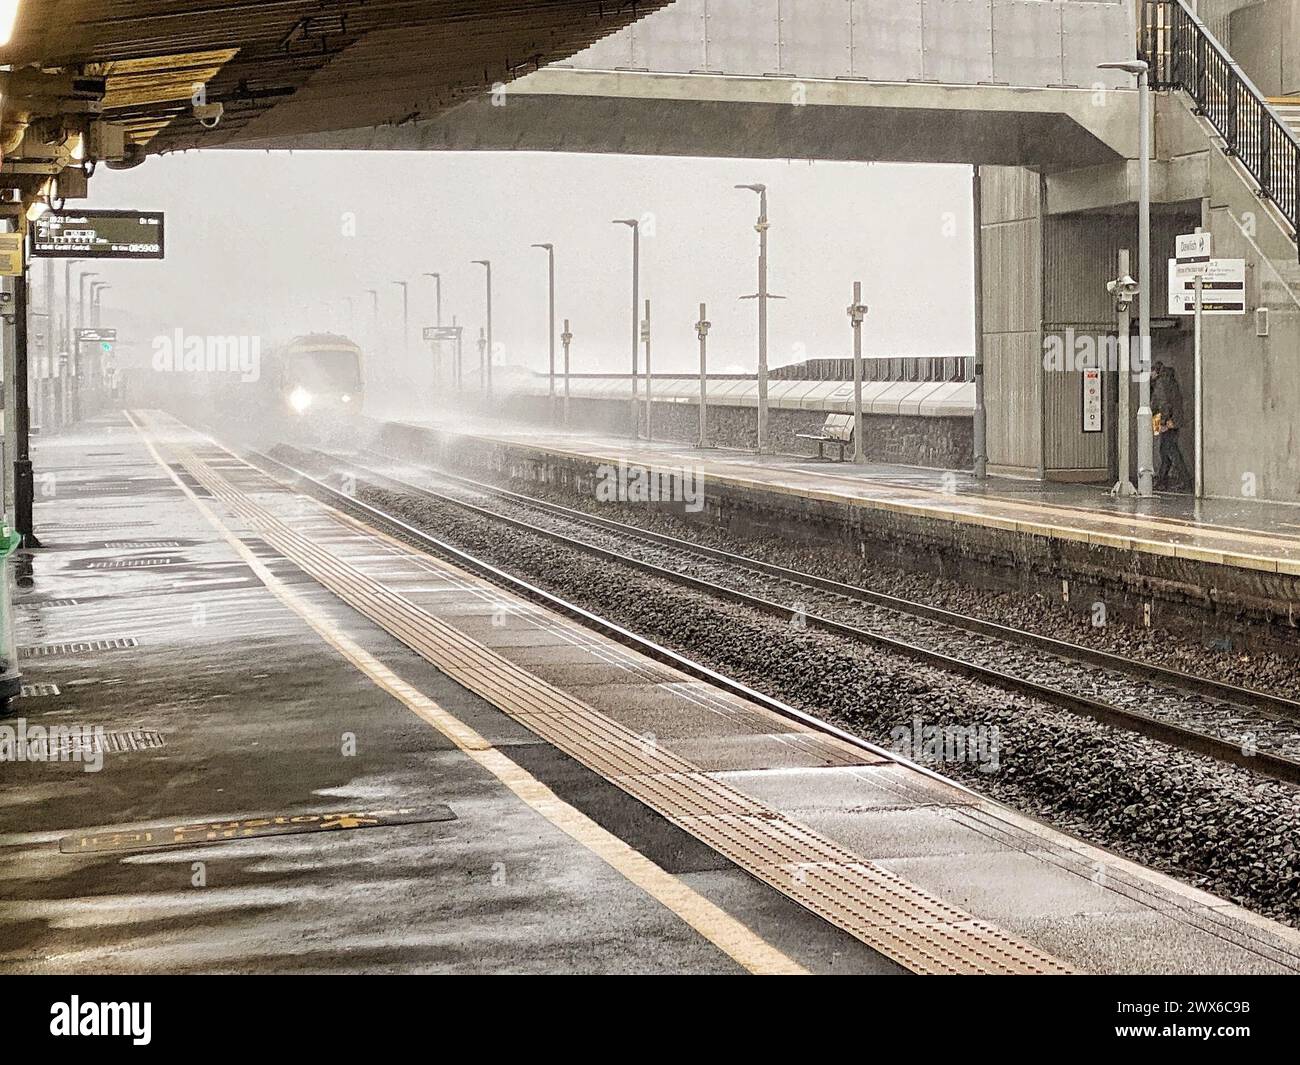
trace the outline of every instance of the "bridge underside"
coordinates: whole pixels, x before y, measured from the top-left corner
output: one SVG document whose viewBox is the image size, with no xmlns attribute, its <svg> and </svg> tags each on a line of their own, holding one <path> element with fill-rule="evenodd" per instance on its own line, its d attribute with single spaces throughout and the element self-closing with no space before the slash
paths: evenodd
<svg viewBox="0 0 1300 1065">
<path fill-rule="evenodd" d="M 852 81 L 587 71 L 550 67 L 520 80 L 496 96 L 479 96 L 433 120 L 304 136 L 247 141 L 241 147 L 263 148 L 383 150 L 519 150 L 605 153 L 1032 166 L 1045 172 L 1118 162 L 1133 149 L 1134 93 L 1106 90 L 1107 106 L 1097 107 L 1095 90 Z"/>
</svg>

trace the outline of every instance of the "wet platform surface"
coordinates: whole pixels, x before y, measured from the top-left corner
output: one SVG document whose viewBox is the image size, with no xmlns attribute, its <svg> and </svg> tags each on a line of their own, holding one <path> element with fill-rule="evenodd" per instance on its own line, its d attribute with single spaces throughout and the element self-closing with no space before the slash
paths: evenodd
<svg viewBox="0 0 1300 1065">
<path fill-rule="evenodd" d="M 536 427 L 506 429 L 484 422 L 470 429 L 435 419 L 421 423 L 442 431 L 598 461 L 691 470 L 711 479 L 769 491 L 842 502 L 940 521 L 969 524 L 1267 572 L 1300 575 L 1300 506 L 1263 502 L 1249 498 L 1196 500 L 1186 495 L 1160 493 L 1148 500 L 1112 496 L 1102 486 L 1048 483 L 1000 477 L 978 480 L 970 473 L 881 464 L 863 465 L 713 448 L 701 449 L 680 443 L 636 441 L 623 437 L 550 431 Z"/>
<path fill-rule="evenodd" d="M 367 530 L 161 416 L 108 416 L 84 434 L 43 440 L 35 458 L 45 486 L 36 519 L 46 544 L 15 610 L 28 694 L 5 724 L 101 728 L 102 763 L 33 761 L 0 765 L 0 972 L 527 971 L 566 972 L 901 972 L 905 967 L 798 902 L 804 881 L 822 870 L 798 853 L 764 881 L 705 842 L 704 818 L 667 818 L 637 799 L 628 776 L 592 770 L 579 742 L 545 741 L 543 721 L 503 711 L 471 673 L 463 681 L 352 608 L 279 548 L 281 524 L 312 544 L 320 559 L 367 580 L 482 655 L 488 655 L 639 742 L 623 759 L 671 759 L 675 774 L 738 797 L 757 824 L 786 824 L 880 880 L 954 909 L 953 923 L 977 922 L 1073 969 L 1103 972 L 1300 972 L 1300 935 L 1165 877 L 1140 869 L 885 756 L 815 731 L 675 671 L 441 561 Z"/>
</svg>

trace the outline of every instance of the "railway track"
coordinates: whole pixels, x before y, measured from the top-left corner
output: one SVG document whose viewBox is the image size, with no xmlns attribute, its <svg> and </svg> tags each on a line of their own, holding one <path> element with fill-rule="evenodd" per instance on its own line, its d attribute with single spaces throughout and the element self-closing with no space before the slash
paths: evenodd
<svg viewBox="0 0 1300 1065">
<path fill-rule="evenodd" d="M 299 447 L 299 454 L 336 474 L 341 464 L 349 475 L 373 487 L 464 510 L 483 518 L 714 597 L 910 659 L 1179 747 L 1292 783 L 1300 783 L 1300 702 L 1151 664 L 853 586 L 628 525 L 445 472 L 422 469 L 418 473 L 439 487 L 371 468 L 366 462 L 391 463 L 389 457 L 368 453 L 343 457 Z M 310 473 L 259 452 L 255 457 L 315 481 Z"/>
</svg>

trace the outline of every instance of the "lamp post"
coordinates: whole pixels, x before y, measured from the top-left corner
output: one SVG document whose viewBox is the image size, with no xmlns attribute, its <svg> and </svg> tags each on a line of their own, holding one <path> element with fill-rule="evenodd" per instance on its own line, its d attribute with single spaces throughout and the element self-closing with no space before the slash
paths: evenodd
<svg viewBox="0 0 1300 1065">
<path fill-rule="evenodd" d="M 1120 70 L 1136 76 L 1139 99 L 1139 158 L 1140 180 L 1138 220 L 1139 224 L 1138 275 L 1139 297 L 1139 403 L 1137 433 L 1138 495 L 1145 498 L 1152 495 L 1154 470 L 1153 457 L 1154 448 L 1151 403 L 1151 227 L 1151 149 L 1152 117 L 1149 64 L 1145 60 L 1133 59 L 1099 64 L 1098 68 Z"/>
<path fill-rule="evenodd" d="M 638 387 L 639 301 L 639 219 L 615 219 L 612 223 L 628 226 L 632 231 L 632 275 L 631 320 L 631 434 L 634 440 L 639 436 Z"/>
<path fill-rule="evenodd" d="M 861 301 L 861 283 L 855 281 L 853 285 L 853 301 L 847 309 L 854 336 L 853 344 L 854 438 L 854 463 L 860 465 L 865 462 L 862 392 L 863 369 L 862 364 L 862 325 L 868 311 L 867 306 Z"/>
<path fill-rule="evenodd" d="M 78 328 L 85 328 L 87 324 L 86 319 L 86 284 L 87 280 L 101 275 L 96 271 L 88 271 L 80 274 L 78 282 Z"/>
<path fill-rule="evenodd" d="M 486 303 L 486 334 L 484 339 L 486 344 L 486 353 L 484 391 L 490 397 L 492 388 L 493 339 L 492 328 L 492 270 L 490 260 L 473 260 L 474 264 L 485 266 Z"/>
<path fill-rule="evenodd" d="M 573 337 L 570 327 L 569 319 L 565 318 L 561 338 L 564 351 L 564 370 L 563 423 L 568 428 L 570 418 L 570 347 Z"/>
<path fill-rule="evenodd" d="M 712 323 L 707 320 L 706 304 L 702 302 L 699 306 L 699 317 L 695 325 L 696 332 L 699 342 L 699 387 L 700 391 L 699 402 L 699 445 L 701 449 L 708 447 L 707 426 L 707 336 Z"/>
<path fill-rule="evenodd" d="M 548 260 L 548 335 L 549 357 L 548 413 L 551 421 L 554 422 L 555 408 L 556 335 L 555 324 L 555 268 L 554 245 L 550 243 L 534 243 L 531 247 L 547 251 Z"/>
<path fill-rule="evenodd" d="M 1111 492 L 1118 496 L 1134 496 L 1136 490 L 1130 478 L 1131 384 L 1130 337 L 1130 306 L 1139 286 L 1129 275 L 1129 250 L 1125 248 L 1118 251 L 1118 276 L 1107 283 L 1107 290 L 1114 297 L 1116 313 L 1116 331 L 1118 350 L 1118 404 L 1116 434 L 1116 460 L 1118 475 Z"/>
<path fill-rule="evenodd" d="M 91 304 L 94 321 L 94 325 L 97 329 L 101 324 L 101 295 L 104 290 L 113 287 L 107 282 L 92 282 L 90 287 L 91 295 Z"/>
<path fill-rule="evenodd" d="M 755 228 L 759 235 L 758 290 L 754 296 L 741 298 L 756 298 L 758 308 L 758 394 L 757 417 L 757 450 L 760 454 L 768 451 L 768 399 L 767 395 L 768 375 L 767 350 L 767 300 L 772 297 L 768 291 L 768 275 L 767 236 L 769 225 L 767 210 L 767 189 L 763 183 L 735 185 L 736 189 L 747 189 L 758 194 L 760 203 L 758 219 Z"/>
<path fill-rule="evenodd" d="M 376 349 L 382 347 L 379 326 L 379 295 L 377 289 L 372 288 L 364 290 L 371 296 L 371 340 Z"/>
<path fill-rule="evenodd" d="M 63 280 L 64 296 L 64 323 L 65 343 L 74 361 L 74 376 L 76 372 L 76 344 L 75 332 L 71 315 L 71 266 L 82 261 L 78 259 L 67 259 L 64 264 L 64 276 Z"/>
<path fill-rule="evenodd" d="M 403 357 L 409 357 L 409 314 L 408 281 L 396 280 L 391 283 L 400 287 L 402 291 L 402 351 Z"/>
<path fill-rule="evenodd" d="M 442 324 L 441 310 L 442 306 L 441 281 L 441 274 L 438 272 L 425 272 L 422 276 L 433 278 L 435 282 L 435 324 L 440 328 Z"/>
</svg>

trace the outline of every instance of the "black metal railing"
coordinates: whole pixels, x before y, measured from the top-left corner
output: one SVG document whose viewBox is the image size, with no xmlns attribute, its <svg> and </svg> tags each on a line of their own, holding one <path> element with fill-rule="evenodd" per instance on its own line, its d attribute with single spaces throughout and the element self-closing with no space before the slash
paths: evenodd
<svg viewBox="0 0 1300 1065">
<path fill-rule="evenodd" d="M 1219 42 L 1181 0 L 1144 0 L 1139 46 L 1141 55 L 1150 65 L 1152 89 L 1176 89 L 1188 92 L 1199 112 L 1207 118 L 1225 142 L 1228 153 L 1237 156 L 1256 182 L 1260 196 L 1273 202 L 1289 224 L 1300 244 L 1300 140 L 1270 107 L 1264 97 Z"/>
</svg>

